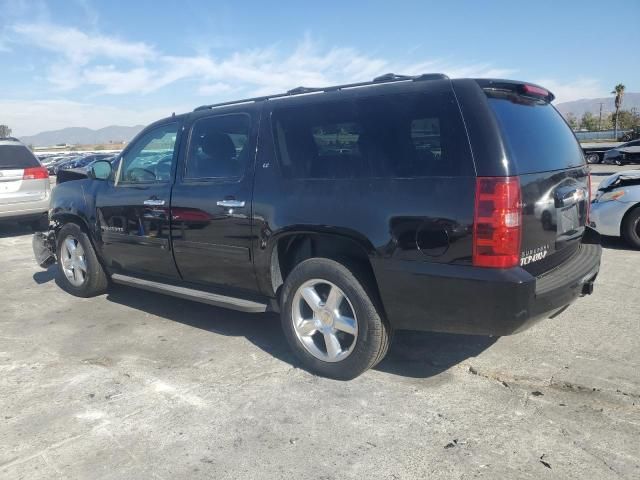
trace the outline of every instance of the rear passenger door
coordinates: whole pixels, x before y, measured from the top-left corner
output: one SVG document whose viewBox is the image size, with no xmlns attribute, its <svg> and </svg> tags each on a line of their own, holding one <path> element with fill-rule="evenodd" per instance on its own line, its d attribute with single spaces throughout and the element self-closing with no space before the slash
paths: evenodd
<svg viewBox="0 0 640 480">
<path fill-rule="evenodd" d="M 172 195 L 171 211 L 172 225 L 172 239 L 176 264 L 184 280 L 205 285 L 228 287 L 253 291 L 257 290 L 251 255 L 253 175 L 259 112 L 256 106 L 247 106 L 227 113 L 208 113 L 197 116 L 191 124 L 187 143 L 184 149 Z"/>
</svg>

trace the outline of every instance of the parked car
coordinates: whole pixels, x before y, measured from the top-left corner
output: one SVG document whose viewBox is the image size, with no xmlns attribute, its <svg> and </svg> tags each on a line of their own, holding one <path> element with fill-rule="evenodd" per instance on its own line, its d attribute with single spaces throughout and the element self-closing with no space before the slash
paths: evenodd
<svg viewBox="0 0 640 480">
<path fill-rule="evenodd" d="M 85 167 L 90 164 L 96 161 L 101 160 L 105 160 L 114 157 L 114 154 L 87 154 L 89 155 L 84 155 L 73 158 L 59 164 L 55 169 L 55 173 L 58 174 L 60 170 L 65 170 Z"/>
<path fill-rule="evenodd" d="M 618 146 L 618 147 L 608 150 L 604 154 L 603 163 L 608 164 L 624 165 L 634 163 L 640 163 L 640 140 L 634 140 Z"/>
<path fill-rule="evenodd" d="M 49 226 L 47 214 L 49 205 L 50 189 L 49 176 L 46 170 L 30 150 L 26 146 L 16 139 L 0 139 L 0 221 L 7 220 L 18 221 L 29 224 L 35 229 L 45 229 Z"/>
<path fill-rule="evenodd" d="M 72 156 L 66 155 L 58 155 L 50 157 L 43 161 L 42 162 L 43 166 L 47 168 L 49 175 L 55 175 L 57 171 L 57 166 L 62 163 L 68 161 Z"/>
<path fill-rule="evenodd" d="M 601 182 L 592 205 L 590 219 L 590 225 L 604 235 L 619 237 L 622 236 L 630 246 L 640 249 L 640 170 L 628 170 L 611 175 Z"/>
<path fill-rule="evenodd" d="M 58 172 L 62 169 L 67 169 L 74 168 L 78 161 L 82 161 L 86 155 L 84 154 L 73 154 L 71 155 L 67 155 L 53 165 L 53 175 L 58 175 Z"/>
<path fill-rule="evenodd" d="M 384 358 L 395 329 L 422 330 L 489 335 L 507 335 L 519 332 L 541 319 L 556 316 L 581 295 L 591 293 L 602 257 L 598 234 L 586 225 L 589 203 L 589 173 L 575 136 L 551 103 L 553 95 L 541 87 L 516 81 L 463 79 L 451 80 L 439 73 L 413 77 L 386 75 L 369 82 L 318 89 L 299 88 L 284 94 L 200 107 L 192 112 L 163 119 L 147 127 L 123 151 L 114 167 L 108 162 L 95 162 L 85 178 L 59 183 L 51 200 L 52 231 L 34 237 L 34 250 L 40 265 L 60 262 L 60 284 L 71 294 L 86 297 L 104 293 L 109 281 L 248 312 L 279 311 L 287 341 L 306 367 L 320 374 L 343 379 L 354 378 Z M 550 229 L 534 212 L 537 199 L 551 188 L 557 227 Z"/>
</svg>

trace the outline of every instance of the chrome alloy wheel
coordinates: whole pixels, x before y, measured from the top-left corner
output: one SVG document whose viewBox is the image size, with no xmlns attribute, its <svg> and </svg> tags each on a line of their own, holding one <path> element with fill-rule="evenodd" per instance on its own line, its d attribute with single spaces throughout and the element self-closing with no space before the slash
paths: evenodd
<svg viewBox="0 0 640 480">
<path fill-rule="evenodd" d="M 292 305 L 292 322 L 297 337 L 308 352 L 318 359 L 327 362 L 338 362 L 349 356 L 355 347 L 358 333 L 358 326 L 354 308 L 344 292 L 338 287 L 329 281 L 318 279 L 311 279 L 302 284 L 295 293 Z"/>
<path fill-rule="evenodd" d="M 85 253 L 82 246 L 76 238 L 72 236 L 67 236 L 61 246 L 60 255 L 60 260 L 63 271 L 66 277 L 73 286 L 77 287 L 81 287 L 87 279 L 87 266 L 85 257 Z"/>
</svg>

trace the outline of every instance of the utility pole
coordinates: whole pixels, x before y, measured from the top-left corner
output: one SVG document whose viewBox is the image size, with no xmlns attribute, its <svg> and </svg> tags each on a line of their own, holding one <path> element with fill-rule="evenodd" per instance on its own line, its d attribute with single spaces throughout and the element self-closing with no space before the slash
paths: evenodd
<svg viewBox="0 0 640 480">
<path fill-rule="evenodd" d="M 603 102 L 600 102 L 599 105 L 600 105 L 599 112 L 599 118 L 598 127 L 598 131 L 601 131 L 601 126 L 602 114 Z"/>
</svg>

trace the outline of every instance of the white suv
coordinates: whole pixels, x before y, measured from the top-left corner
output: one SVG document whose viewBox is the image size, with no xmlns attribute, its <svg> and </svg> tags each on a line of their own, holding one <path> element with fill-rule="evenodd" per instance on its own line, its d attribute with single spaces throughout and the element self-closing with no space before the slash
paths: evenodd
<svg viewBox="0 0 640 480">
<path fill-rule="evenodd" d="M 31 151 L 24 144 L 13 138 L 0 138 L 0 221 L 7 220 L 14 220 L 31 224 L 34 229 L 44 229 L 49 224 L 47 215 L 51 188 L 48 173 Z"/>
</svg>

